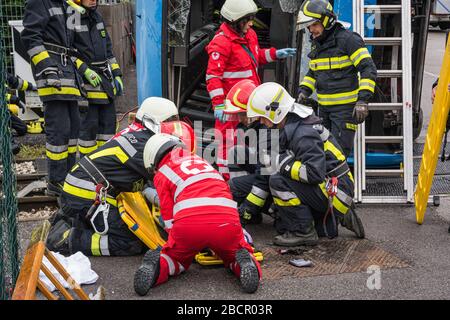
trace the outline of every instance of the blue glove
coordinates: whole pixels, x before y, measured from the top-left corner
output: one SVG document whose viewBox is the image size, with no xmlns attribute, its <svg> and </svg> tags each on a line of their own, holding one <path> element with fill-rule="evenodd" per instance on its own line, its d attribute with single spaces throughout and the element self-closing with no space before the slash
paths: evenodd
<svg viewBox="0 0 450 320">
<path fill-rule="evenodd" d="M 283 48 L 285 49 L 280 49 L 276 51 L 276 57 L 279 59 L 284 59 L 288 57 L 293 56 L 296 54 L 297 49 L 295 48 Z"/>
<path fill-rule="evenodd" d="M 224 105 L 217 105 L 216 107 L 215 105 L 214 116 L 215 118 L 221 122 L 225 122 L 223 121 L 224 113 Z"/>
</svg>

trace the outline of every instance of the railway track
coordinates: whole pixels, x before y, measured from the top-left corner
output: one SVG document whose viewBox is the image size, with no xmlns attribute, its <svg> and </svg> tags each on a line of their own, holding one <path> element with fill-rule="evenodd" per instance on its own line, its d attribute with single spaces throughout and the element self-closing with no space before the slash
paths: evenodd
<svg viewBox="0 0 450 320">
<path fill-rule="evenodd" d="M 57 197 L 47 195 L 46 190 L 46 184 L 47 168 L 45 159 L 22 159 L 20 160 L 16 160 L 16 185 L 18 204 L 20 212 L 29 212 L 32 210 L 38 211 L 44 208 L 57 208 Z M 2 176 L 0 174 L 0 184 L 2 180 Z"/>
</svg>

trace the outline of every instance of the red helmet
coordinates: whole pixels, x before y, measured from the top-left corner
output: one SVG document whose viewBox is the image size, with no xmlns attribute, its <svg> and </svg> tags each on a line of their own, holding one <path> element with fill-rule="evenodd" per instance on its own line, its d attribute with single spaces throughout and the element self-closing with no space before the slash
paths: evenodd
<svg viewBox="0 0 450 320">
<path fill-rule="evenodd" d="M 231 88 L 226 97 L 225 104 L 225 108 L 224 113 L 227 115 L 235 115 L 239 113 L 245 113 L 247 110 L 247 105 L 249 98 L 252 93 L 257 87 L 255 83 L 251 80 L 246 79 L 241 81 L 237 83 Z"/>
<path fill-rule="evenodd" d="M 190 150 L 192 154 L 195 154 L 197 149 L 197 145 L 195 133 L 192 127 L 188 123 L 181 121 L 171 121 L 169 122 L 162 122 L 160 128 L 160 133 L 164 133 L 172 135 L 180 138 L 183 143 L 187 146 L 188 150 Z"/>
</svg>

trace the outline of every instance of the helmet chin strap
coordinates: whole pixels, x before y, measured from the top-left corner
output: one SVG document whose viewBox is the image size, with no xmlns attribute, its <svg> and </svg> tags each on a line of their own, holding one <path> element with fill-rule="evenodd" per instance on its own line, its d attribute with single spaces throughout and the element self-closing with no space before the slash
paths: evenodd
<svg viewBox="0 0 450 320">
<path fill-rule="evenodd" d="M 86 8 L 87 10 L 92 12 L 96 11 L 98 7 L 98 2 L 95 6 Z"/>
</svg>

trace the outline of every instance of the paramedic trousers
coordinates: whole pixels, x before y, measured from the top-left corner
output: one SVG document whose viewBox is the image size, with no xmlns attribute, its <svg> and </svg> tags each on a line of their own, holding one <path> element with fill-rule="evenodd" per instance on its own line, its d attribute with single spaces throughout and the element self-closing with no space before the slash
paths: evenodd
<svg viewBox="0 0 450 320">
<path fill-rule="evenodd" d="M 90 103 L 87 112 L 81 114 L 81 125 L 79 138 L 78 142 L 79 146 L 80 156 L 82 157 L 94 151 L 103 145 L 116 134 L 116 111 L 114 102 L 113 101 L 108 104 L 96 104 Z"/>
<path fill-rule="evenodd" d="M 169 276 L 176 276 L 189 268 L 196 254 L 207 248 L 213 250 L 215 254 L 222 259 L 226 268 L 230 268 L 236 276 L 240 276 L 240 269 L 235 260 L 235 254 L 239 249 L 244 248 L 253 254 L 251 246 L 245 241 L 242 228 L 239 221 L 238 217 L 230 217 L 230 215 L 215 215 L 207 214 L 187 217 L 176 221 L 169 233 L 168 241 L 163 247 L 161 253 L 159 275 L 157 280 L 155 286 L 159 285 L 168 281 Z M 259 262 L 254 259 L 254 261 L 257 266 L 261 277 L 261 272 Z M 214 221 L 211 221 L 211 217 L 214 217 Z"/>
<path fill-rule="evenodd" d="M 77 143 L 80 126 L 80 118 L 78 105 L 78 101 L 49 101 L 44 103 L 44 112 L 46 143 L 46 152 L 48 163 L 48 178 L 50 182 L 63 183 L 68 172 L 76 163 Z"/>
</svg>

